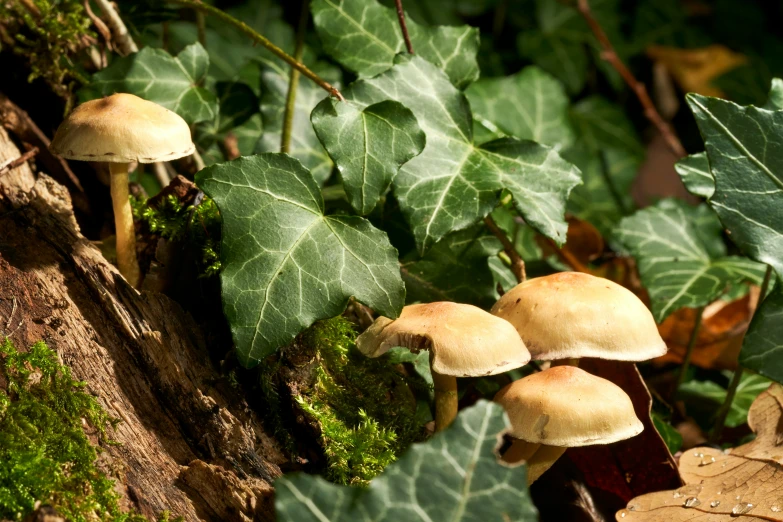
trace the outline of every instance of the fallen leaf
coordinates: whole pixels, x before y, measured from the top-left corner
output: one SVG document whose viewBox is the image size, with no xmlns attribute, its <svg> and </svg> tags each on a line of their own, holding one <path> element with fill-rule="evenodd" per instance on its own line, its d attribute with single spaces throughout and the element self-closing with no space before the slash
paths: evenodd
<svg viewBox="0 0 783 522">
<path fill-rule="evenodd" d="M 650 414 L 652 403 L 652 398 L 634 363 L 593 359 L 581 359 L 580 367 L 593 374 L 609 380 L 621 387 L 631 398 L 637 416 L 644 424 L 644 431 L 633 438 L 607 445 L 588 446 L 577 448 L 570 448 L 566 453 L 581 471 L 588 486 L 606 491 L 626 501 L 640 494 L 681 485 L 675 462 L 665 443 L 654 427 Z"/>
<path fill-rule="evenodd" d="M 678 489 L 651 493 L 632 499 L 625 508 L 616 514 L 616 520 L 626 522 L 676 522 L 697 520 L 701 522 L 726 522 L 738 520 L 745 522 L 768 520 L 783 522 L 783 386 L 774 383 L 770 388 L 759 396 L 750 409 L 748 423 L 757 435 L 754 441 L 725 452 L 712 448 L 697 448 L 689 450 L 681 456 L 679 472 L 686 485 Z"/>
<path fill-rule="evenodd" d="M 744 55 L 736 53 L 722 45 L 715 44 L 696 49 L 684 49 L 662 46 L 652 46 L 647 49 L 647 55 L 657 63 L 662 63 L 668 70 L 676 82 L 684 92 L 695 92 L 707 96 L 724 97 L 724 93 L 712 84 L 712 80 L 745 63 L 747 59 Z"/>
</svg>

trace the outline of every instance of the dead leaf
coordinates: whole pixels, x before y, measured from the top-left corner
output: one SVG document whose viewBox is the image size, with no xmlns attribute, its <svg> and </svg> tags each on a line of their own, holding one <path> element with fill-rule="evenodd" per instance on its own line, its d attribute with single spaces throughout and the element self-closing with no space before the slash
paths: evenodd
<svg viewBox="0 0 783 522">
<path fill-rule="evenodd" d="M 722 45 L 716 44 L 696 49 L 683 49 L 661 46 L 652 46 L 647 49 L 647 55 L 655 61 L 663 64 L 683 91 L 688 92 L 694 92 L 707 96 L 724 97 L 724 93 L 712 85 L 712 80 L 741 65 L 747 61 L 746 56 L 734 52 Z"/>
<path fill-rule="evenodd" d="M 678 474 L 676 464 L 666 445 L 656 430 L 650 417 L 652 398 L 634 363 L 593 359 L 582 359 L 579 366 L 593 374 L 609 380 L 621 387 L 632 399 L 637 417 L 642 421 L 645 429 L 642 433 L 630 439 L 607 445 L 588 446 L 579 448 L 570 448 L 566 453 L 585 476 L 585 484 L 612 494 L 626 501 L 645 492 L 657 491 L 663 488 L 679 487 L 682 483 Z"/>
<path fill-rule="evenodd" d="M 719 300 L 705 308 L 701 325 L 692 357 L 692 363 L 700 367 L 710 369 L 736 369 L 738 356 L 743 339 L 757 304 L 759 289 L 753 286 L 750 293 L 743 298 L 730 302 Z M 655 359 L 655 363 L 681 363 L 694 325 L 696 314 L 696 309 L 681 309 L 668 317 L 659 327 L 659 332 L 670 350 L 663 356 Z"/>
<path fill-rule="evenodd" d="M 568 227 L 566 243 L 559 250 L 552 240 L 541 236 L 536 236 L 536 241 L 546 257 L 556 255 L 566 264 L 574 264 L 574 259 L 580 267 L 596 259 L 603 254 L 605 246 L 604 240 L 600 232 L 590 223 L 573 216 L 567 216 Z"/>
<path fill-rule="evenodd" d="M 625 509 L 616 513 L 616 520 L 626 522 L 678 522 L 682 521 L 727 522 L 738 520 L 745 522 L 768 520 L 783 522 L 783 386 L 774 383 L 770 388 L 759 396 L 750 408 L 748 423 L 758 436 L 754 441 L 726 452 L 711 448 L 698 448 L 689 450 L 680 457 L 680 474 L 686 485 L 678 489 L 647 494 L 631 500 Z"/>
</svg>

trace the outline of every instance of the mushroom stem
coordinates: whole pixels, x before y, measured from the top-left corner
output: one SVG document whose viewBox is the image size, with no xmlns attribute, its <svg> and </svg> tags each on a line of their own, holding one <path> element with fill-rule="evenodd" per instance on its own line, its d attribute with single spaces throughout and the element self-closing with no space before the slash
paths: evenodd
<svg viewBox="0 0 783 522">
<path fill-rule="evenodd" d="M 434 386 L 435 414 L 435 431 L 438 432 L 443 430 L 449 426 L 457 416 L 458 407 L 457 381 L 455 376 L 444 375 L 431 370 Z"/>
<path fill-rule="evenodd" d="M 135 229 L 133 219 L 132 210 L 129 199 L 129 192 L 128 163 L 109 163 L 110 175 L 110 187 L 115 219 L 116 237 L 116 251 L 119 271 L 134 289 L 138 284 L 140 276 L 140 271 L 136 255 Z"/>
<path fill-rule="evenodd" d="M 517 463 L 529 460 L 535 452 L 539 449 L 541 445 L 537 443 L 533 443 L 520 439 L 514 439 L 511 445 L 502 456 L 502 460 L 507 463 Z"/>
<path fill-rule="evenodd" d="M 527 471 L 528 485 L 533 483 L 561 457 L 567 448 L 528 442 L 520 439 L 514 439 L 511 445 L 502 456 L 502 461 L 513 464 L 526 461 Z"/>
<path fill-rule="evenodd" d="M 563 366 L 568 366 L 579 367 L 580 362 L 580 358 L 569 358 L 567 359 L 560 359 L 551 361 L 550 367 Z"/>
</svg>

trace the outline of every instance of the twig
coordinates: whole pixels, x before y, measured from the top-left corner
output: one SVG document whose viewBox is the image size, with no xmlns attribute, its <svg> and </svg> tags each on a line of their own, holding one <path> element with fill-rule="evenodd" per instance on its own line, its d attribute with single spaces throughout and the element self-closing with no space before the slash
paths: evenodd
<svg viewBox="0 0 783 522">
<path fill-rule="evenodd" d="M 320 77 L 304 65 L 296 60 L 259 33 L 254 30 L 245 23 L 214 7 L 199 0 L 166 0 L 170 3 L 180 5 L 205 12 L 207 14 L 214 16 L 224 22 L 235 27 L 274 54 L 293 67 L 297 68 L 302 74 L 310 79 L 322 88 L 343 102 L 344 98 L 338 89 L 333 86 Z"/>
<path fill-rule="evenodd" d="M 739 364 L 734 375 L 727 391 L 727 395 L 716 416 L 715 422 L 708 441 L 713 444 L 719 440 L 723 430 L 727 416 L 730 410 L 740 382 L 744 369 Z M 772 274 L 772 266 L 768 264 L 762 285 L 758 303 L 755 314 L 760 306 L 768 290 Z"/>
<path fill-rule="evenodd" d="M 196 14 L 197 38 L 199 43 L 206 49 L 207 45 L 206 36 L 206 25 L 205 14 L 201 11 L 196 11 L 195 16 Z"/>
<path fill-rule="evenodd" d="M 569 251 L 561 248 L 551 238 L 544 238 L 547 243 L 553 250 L 559 259 L 573 270 L 577 272 L 586 273 L 590 273 L 589 269 L 583 264 Z"/>
<path fill-rule="evenodd" d="M 4 174 L 6 172 L 14 169 L 18 167 L 36 155 L 39 151 L 38 147 L 34 147 L 20 156 L 16 158 L 10 159 L 0 164 L 0 174 Z"/>
<path fill-rule="evenodd" d="M 300 71 L 296 68 L 292 66 L 290 72 L 284 111 L 284 118 L 281 136 L 281 144 L 280 151 L 287 154 L 290 150 L 290 147 L 294 116 L 296 111 L 296 98 L 300 76 Z M 300 16 L 296 36 L 296 42 L 294 56 L 294 60 L 301 63 L 304 47 L 304 34 L 307 26 L 308 16 L 308 0 L 302 0 Z"/>
<path fill-rule="evenodd" d="M 169 174 L 163 162 L 156 162 L 152 164 L 152 169 L 156 179 L 162 188 L 168 186 L 171 181 Z"/>
<path fill-rule="evenodd" d="M 116 48 L 124 55 L 126 55 L 138 52 L 138 48 L 135 42 L 129 33 L 127 28 L 117 11 L 109 0 L 95 0 L 97 4 L 107 19 L 107 24 L 111 30 L 116 44 Z"/>
<path fill-rule="evenodd" d="M 520 284 L 526 280 L 526 270 L 524 261 L 519 254 L 503 230 L 497 224 L 492 217 L 489 215 L 484 218 L 484 222 L 492 233 L 502 244 L 505 252 L 511 260 L 511 269 Z"/>
<path fill-rule="evenodd" d="M 109 28 L 92 10 L 90 4 L 90 0 L 84 0 L 83 5 L 85 12 L 105 41 L 107 49 L 112 51 L 111 42 L 112 36 Z"/>
<path fill-rule="evenodd" d="M 636 95 L 643 107 L 645 116 L 658 130 L 664 138 L 668 146 L 677 157 L 682 157 L 687 154 L 681 143 L 671 128 L 661 117 L 647 92 L 645 85 L 637 80 L 632 73 L 621 60 L 602 27 L 592 15 L 588 0 L 577 0 L 577 8 L 590 27 L 603 50 L 601 57 L 611 65 L 621 76 L 625 82 Z"/>
<path fill-rule="evenodd" d="M 687 347 L 675 385 L 672 395 L 673 399 L 677 397 L 680 389 L 685 380 L 692 358 L 693 353 L 697 340 L 702 321 L 702 318 L 705 307 L 699 307 L 696 311 L 696 316 Z"/>
<path fill-rule="evenodd" d="M 402 0 L 395 0 L 396 5 L 396 9 L 398 17 L 399 23 L 406 46 L 408 54 L 414 54 L 414 52 L 410 38 L 405 18 L 404 10 L 402 4 Z"/>
</svg>

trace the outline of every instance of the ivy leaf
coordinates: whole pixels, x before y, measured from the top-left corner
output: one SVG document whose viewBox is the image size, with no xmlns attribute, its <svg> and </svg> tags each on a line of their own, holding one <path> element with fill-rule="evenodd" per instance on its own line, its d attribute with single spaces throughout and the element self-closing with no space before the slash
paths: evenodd
<svg viewBox="0 0 783 522">
<path fill-rule="evenodd" d="M 388 189 L 400 166 L 419 154 L 424 149 L 426 138 L 412 112 L 398 102 L 389 100 L 373 104 L 363 108 L 350 101 L 341 102 L 329 97 L 318 104 L 311 114 L 312 125 L 321 142 L 337 165 L 349 201 L 355 210 L 362 215 L 366 215 L 374 209 L 379 199 Z"/>
<path fill-rule="evenodd" d="M 275 482 L 277 518 L 282 522 L 387 522 L 410 519 L 455 522 L 481 520 L 507 520 L 521 522 L 537 520 L 537 513 L 529 496 L 524 468 L 508 467 L 497 462 L 493 451 L 498 444 L 498 434 L 507 428 L 508 422 L 501 407 L 488 401 L 479 401 L 476 405 L 461 412 L 452 426 L 425 443 L 414 444 L 398 461 L 392 464 L 365 489 L 332 484 L 320 477 L 298 473 L 284 476 Z"/>
<path fill-rule="evenodd" d="M 325 91 L 307 79 L 303 78 L 299 81 L 295 103 L 289 154 L 298 159 L 309 169 L 317 182 L 321 185 L 331 176 L 333 162 L 319 141 L 310 120 L 310 113 L 326 95 Z M 285 64 L 270 60 L 264 62 L 261 79 L 262 85 L 261 110 L 264 123 L 264 133 L 256 148 L 257 153 L 280 151 L 286 99 L 289 80 L 289 68 Z M 333 77 L 337 74 L 336 69 L 321 67 L 319 71 Z"/>
<path fill-rule="evenodd" d="M 656 321 L 661 322 L 670 314 L 684 307 L 696 308 L 707 305 L 724 292 L 729 284 L 748 279 L 757 280 L 764 269 L 759 265 L 744 258 L 733 256 L 713 258 L 694 223 L 694 211 L 685 202 L 669 199 L 637 212 L 633 216 L 623 219 L 615 230 L 614 237 L 637 259 L 641 280 L 650 293 L 651 307 Z M 705 211 L 717 222 L 714 216 L 706 207 L 702 206 Z"/>
<path fill-rule="evenodd" d="M 769 110 L 783 110 L 783 79 L 777 78 L 773 78 L 771 84 L 769 95 L 767 103 L 762 107 Z"/>
<path fill-rule="evenodd" d="M 779 275 L 783 275 L 783 140 L 779 131 L 783 124 L 783 111 L 771 111 L 750 106 L 743 107 L 721 99 L 689 94 L 687 100 L 695 116 L 704 141 L 711 171 L 715 181 L 715 192 L 709 202 L 729 232 L 732 240 L 747 255 L 754 260 L 771 265 Z"/>
<path fill-rule="evenodd" d="M 497 202 L 499 190 L 505 188 L 511 192 L 516 206 L 528 223 L 545 235 L 560 243 L 565 241 L 567 226 L 563 216 L 568 193 L 581 181 L 578 169 L 561 158 L 553 149 L 528 141 L 504 138 L 479 146 L 473 144 L 471 114 L 465 97 L 437 67 L 417 56 L 401 54 L 392 69 L 374 78 L 359 81 L 343 92 L 346 98 L 364 106 L 388 99 L 395 99 L 412 111 L 427 136 L 427 143 L 422 153 L 403 165 L 394 181 L 394 190 L 402 211 L 411 227 L 421 254 L 451 231 L 465 229 L 490 212 Z"/>
<path fill-rule="evenodd" d="M 315 27 L 327 53 L 349 70 L 356 72 L 361 77 L 371 77 L 381 73 L 392 67 L 396 54 L 406 51 L 396 12 L 372 0 L 314 0 L 311 5 Z M 453 84 L 460 88 L 466 87 L 480 75 L 476 59 L 479 43 L 479 34 L 477 29 L 466 26 L 449 26 L 429 27 L 421 25 L 408 18 L 407 25 L 413 48 L 417 54 L 445 71 Z"/>
<path fill-rule="evenodd" d="M 780 355 L 783 350 L 783 293 L 780 282 L 774 291 L 767 296 L 756 311 L 744 339 L 739 358 L 739 362 L 741 366 L 755 371 L 778 382 L 783 382 L 783 366 L 780 362 Z"/>
<path fill-rule="evenodd" d="M 94 74 L 89 84 L 78 93 L 82 102 L 120 92 L 132 94 L 166 107 L 179 115 L 190 124 L 202 121 L 211 121 L 218 115 L 218 100 L 214 94 L 199 86 L 206 74 L 209 64 L 209 57 L 202 46 L 197 43 L 187 47 L 174 58 L 164 50 L 147 47 L 129 56 L 116 58 L 108 67 Z"/>
<path fill-rule="evenodd" d="M 591 96 L 574 105 L 571 111 L 572 120 L 576 128 L 580 139 L 589 149 L 597 151 L 606 148 L 621 149 L 640 157 L 644 156 L 644 149 L 632 124 L 621 107 L 601 97 Z"/>
<path fill-rule="evenodd" d="M 325 216 L 323 199 L 317 184 L 299 161 L 284 154 L 260 154 L 209 167 L 197 173 L 197 185 L 217 203 L 223 220 L 221 251 L 222 272 L 221 279 L 224 311 L 229 322 L 240 361 L 246 366 L 251 366 L 283 345 L 316 321 L 340 314 L 352 296 L 387 317 L 396 317 L 404 304 L 404 286 L 400 277 L 396 251 L 390 244 L 386 235 L 362 218 L 338 215 Z"/>
<path fill-rule="evenodd" d="M 561 83 L 538 67 L 530 66 L 509 77 L 482 79 L 472 84 L 466 91 L 475 119 L 481 121 L 487 128 L 495 128 L 506 135 L 522 139 L 528 139 L 560 149 L 571 144 L 574 139 L 574 133 L 568 118 L 569 100 Z"/>
<path fill-rule="evenodd" d="M 715 181 L 710 170 L 709 161 L 705 152 L 690 155 L 680 160 L 675 164 L 675 168 L 682 180 L 688 191 L 695 195 L 702 197 L 709 200 L 715 192 Z"/>
<path fill-rule="evenodd" d="M 733 428 L 746 424 L 748 412 L 752 403 L 761 393 L 769 388 L 770 380 L 759 375 L 745 372 L 742 376 L 725 422 L 726 427 Z M 683 384 L 680 388 L 680 394 L 689 406 L 708 414 L 712 415 L 726 399 L 727 390 L 713 381 L 704 381 L 692 380 Z M 731 373 L 727 372 L 730 380 Z"/>
<path fill-rule="evenodd" d="M 661 415 L 654 411 L 651 411 L 651 418 L 656 429 L 671 453 L 674 454 L 682 448 L 683 439 L 682 435 L 666 420 Z"/>
<path fill-rule="evenodd" d="M 454 301 L 472 304 L 484 308 L 489 308 L 496 300 L 495 285 L 492 272 L 487 259 L 497 254 L 502 248 L 501 243 L 482 226 L 477 226 L 450 234 L 436 244 L 422 257 L 410 256 L 402 262 L 402 274 L 406 285 L 408 302 Z"/>
<path fill-rule="evenodd" d="M 194 140 L 201 151 L 206 151 L 228 136 L 229 132 L 239 139 L 238 134 L 254 129 L 255 134 L 249 150 L 246 144 L 238 144 L 241 153 L 250 154 L 261 136 L 259 101 L 251 87 L 241 82 L 216 82 L 215 87 L 219 101 L 219 109 L 218 116 L 211 122 L 203 122 L 196 126 Z M 249 122 L 254 116 L 258 116 L 256 120 Z M 222 158 L 222 152 L 215 157 Z"/>
</svg>

